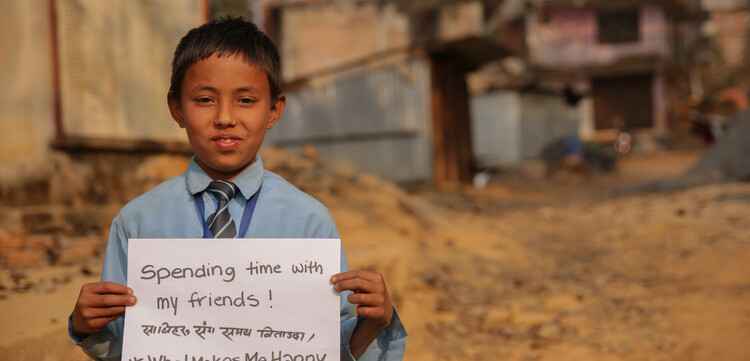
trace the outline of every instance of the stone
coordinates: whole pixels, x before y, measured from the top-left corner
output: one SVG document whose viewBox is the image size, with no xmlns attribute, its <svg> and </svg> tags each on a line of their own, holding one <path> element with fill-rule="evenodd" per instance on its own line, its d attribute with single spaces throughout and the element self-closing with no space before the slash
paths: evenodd
<svg viewBox="0 0 750 361">
<path fill-rule="evenodd" d="M 493 330 L 501 330 L 502 328 L 510 323 L 512 316 L 510 310 L 503 308 L 496 308 L 488 311 L 485 316 L 484 321 L 487 328 Z"/>
<path fill-rule="evenodd" d="M 34 249 L 7 249 L 2 251 L 2 261 L 4 266 L 8 268 L 25 268 L 47 264 L 44 250 Z"/>
<path fill-rule="evenodd" d="M 513 324 L 519 326 L 527 326 L 532 327 L 542 325 L 553 321 L 556 315 L 551 313 L 537 312 L 525 312 L 514 315 L 513 320 Z"/>
<path fill-rule="evenodd" d="M 9 249 L 19 249 L 23 247 L 26 242 L 26 239 L 23 233 L 12 233 L 0 227 L 0 250 Z"/>
<path fill-rule="evenodd" d="M 562 335 L 562 330 L 557 324 L 553 323 L 547 323 L 540 326 L 536 333 L 536 336 L 541 339 L 551 341 L 560 339 Z"/>
<path fill-rule="evenodd" d="M 544 304 L 544 308 L 546 311 L 558 313 L 561 312 L 570 312 L 575 311 L 580 309 L 581 303 L 576 296 L 563 294 L 561 295 L 554 295 L 550 297 L 546 300 Z"/>
</svg>

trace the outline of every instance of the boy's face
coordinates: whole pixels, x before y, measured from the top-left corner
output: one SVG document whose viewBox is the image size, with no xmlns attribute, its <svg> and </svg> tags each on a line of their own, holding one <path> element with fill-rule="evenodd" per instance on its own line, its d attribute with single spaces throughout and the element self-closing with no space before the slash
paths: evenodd
<svg viewBox="0 0 750 361">
<path fill-rule="evenodd" d="M 167 100 L 173 118 L 186 132 L 198 164 L 214 179 L 230 180 L 249 166 L 254 160 L 263 140 L 267 129 L 271 129 L 281 116 L 285 105 L 285 98 L 282 94 L 275 101 L 271 98 L 269 82 L 266 73 L 257 66 L 250 65 L 238 56 L 224 56 L 220 58 L 213 54 L 209 58 L 196 62 L 187 69 L 181 87 L 181 98 L 179 102 L 170 95 Z"/>
</svg>

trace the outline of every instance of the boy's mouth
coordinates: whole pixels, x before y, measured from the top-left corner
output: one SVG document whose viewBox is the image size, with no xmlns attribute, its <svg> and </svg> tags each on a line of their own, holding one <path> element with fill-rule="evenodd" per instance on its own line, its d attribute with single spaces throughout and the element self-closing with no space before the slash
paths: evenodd
<svg viewBox="0 0 750 361">
<path fill-rule="evenodd" d="M 240 140 L 240 138 L 235 136 L 225 135 L 219 135 L 221 136 L 216 136 L 210 139 L 214 142 L 221 146 L 233 145 L 234 144 Z"/>
</svg>

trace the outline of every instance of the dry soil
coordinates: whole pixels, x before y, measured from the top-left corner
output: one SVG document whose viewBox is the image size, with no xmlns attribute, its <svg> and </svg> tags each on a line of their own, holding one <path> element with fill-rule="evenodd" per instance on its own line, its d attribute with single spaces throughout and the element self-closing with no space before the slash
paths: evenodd
<svg viewBox="0 0 750 361">
<path fill-rule="evenodd" d="M 636 194 L 620 192 L 621 187 L 677 176 L 697 160 L 697 153 L 667 153 L 621 159 L 617 173 L 584 175 L 564 172 L 551 179 L 542 178 L 540 168 L 531 165 L 522 171 L 496 173 L 485 189 L 466 188 L 450 191 L 415 189 L 408 192 L 373 176 L 326 168 L 311 157 L 300 158 L 267 148 L 263 154 L 265 164 L 328 205 L 337 223 L 351 267 L 383 272 L 397 308 L 409 332 L 406 360 L 605 360 L 750 361 L 750 272 L 750 184 L 735 183 L 712 185 L 671 192 Z M 28 270 L 20 276 L 5 270 L 0 273 L 0 360 L 86 360 L 85 356 L 66 340 L 67 318 L 82 283 L 97 280 L 98 265 L 83 269 L 79 266 Z M 18 278 L 34 286 L 23 291 L 10 290 Z"/>
</svg>

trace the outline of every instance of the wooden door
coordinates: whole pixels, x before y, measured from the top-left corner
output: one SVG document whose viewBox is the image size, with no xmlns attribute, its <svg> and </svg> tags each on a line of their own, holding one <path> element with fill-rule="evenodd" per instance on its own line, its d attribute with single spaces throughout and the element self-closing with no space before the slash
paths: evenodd
<svg viewBox="0 0 750 361">
<path fill-rule="evenodd" d="M 440 188 L 456 188 L 462 183 L 470 183 L 472 174 L 472 154 L 468 88 L 465 80 L 466 72 L 459 64 L 450 60 L 432 56 L 431 61 L 431 71 L 432 79 L 431 88 L 433 128 L 433 145 L 435 185 Z"/>
</svg>

